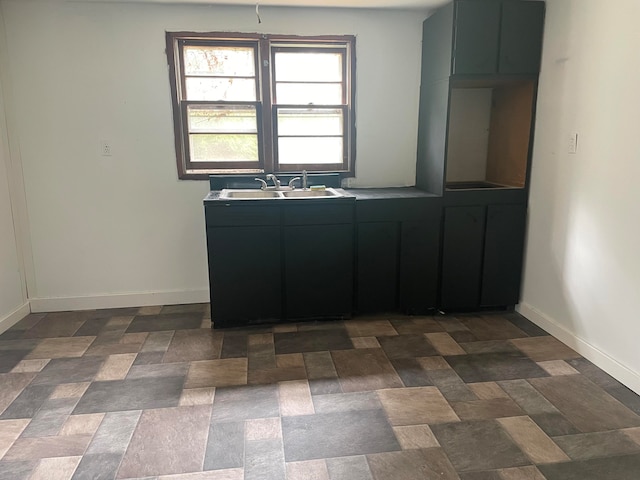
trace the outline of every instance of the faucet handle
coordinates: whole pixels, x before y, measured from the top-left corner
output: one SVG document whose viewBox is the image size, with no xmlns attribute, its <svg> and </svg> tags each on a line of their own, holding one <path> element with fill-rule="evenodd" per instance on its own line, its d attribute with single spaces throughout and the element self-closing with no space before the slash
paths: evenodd
<svg viewBox="0 0 640 480">
<path fill-rule="evenodd" d="M 294 177 L 289 181 L 288 185 L 291 189 L 295 189 L 295 187 L 294 183 L 297 179 L 299 181 L 301 180 L 300 177 Z"/>
<path fill-rule="evenodd" d="M 265 180 L 258 178 L 253 179 L 261 183 L 261 190 L 266 190 L 268 186 Z"/>
</svg>

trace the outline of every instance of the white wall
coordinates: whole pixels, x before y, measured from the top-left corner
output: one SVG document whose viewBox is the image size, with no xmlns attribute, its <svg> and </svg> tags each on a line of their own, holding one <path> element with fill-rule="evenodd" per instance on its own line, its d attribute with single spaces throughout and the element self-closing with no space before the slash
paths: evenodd
<svg viewBox="0 0 640 480">
<path fill-rule="evenodd" d="M 33 278 L 29 293 L 34 311 L 119 305 L 207 300 L 208 285 L 202 200 L 209 188 L 206 181 L 181 181 L 177 180 L 164 31 L 258 31 L 307 35 L 330 34 L 355 34 L 357 38 L 357 186 L 414 185 L 420 67 L 421 25 L 426 13 L 359 10 L 261 8 L 262 24 L 257 24 L 254 7 L 179 6 L 160 4 L 121 4 L 0 0 L 5 19 L 15 115 L 15 141 L 20 144 L 33 253 Z M 113 157 L 101 157 L 98 149 L 102 139 L 112 142 Z"/>
<path fill-rule="evenodd" d="M 544 52 L 540 81 L 531 185 L 529 231 L 521 311 L 575 347 L 640 394 L 640 329 L 638 301 L 640 290 L 640 149 L 639 137 L 640 115 L 640 30 L 636 24 L 640 14 L 640 2 L 633 0 L 606 2 L 599 0 L 547 0 Z M 572 131 L 579 134 L 577 155 L 568 154 L 568 136 Z"/>
<path fill-rule="evenodd" d="M 12 193 L 18 190 L 18 186 L 9 182 L 14 182 L 17 176 L 13 174 L 14 166 L 10 161 L 4 99 L 5 89 L 0 75 L 0 333 L 29 313 L 26 297 L 26 291 L 21 259 L 21 251 L 19 247 L 17 231 L 17 208 Z M 3 17 L 0 10 L 0 59 L 4 59 L 5 42 Z"/>
</svg>

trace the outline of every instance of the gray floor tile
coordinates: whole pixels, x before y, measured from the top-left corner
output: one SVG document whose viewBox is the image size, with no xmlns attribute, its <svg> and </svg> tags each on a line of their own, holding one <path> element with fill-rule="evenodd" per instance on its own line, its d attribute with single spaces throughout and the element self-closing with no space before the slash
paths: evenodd
<svg viewBox="0 0 640 480">
<path fill-rule="evenodd" d="M 359 456 L 349 456 L 332 458 L 328 458 L 326 462 L 330 480 L 373 480 L 369 465 L 365 456 L 361 455 Z"/>
<path fill-rule="evenodd" d="M 631 455 L 627 456 L 618 456 L 563 463 L 544 465 L 537 466 L 547 480 L 637 480 L 640 469 L 640 455 Z"/>
<path fill-rule="evenodd" d="M 204 470 L 214 470 L 236 468 L 242 468 L 244 465 L 244 421 L 236 421 L 234 422 L 211 423 L 209 427 L 209 431 L 204 464 Z"/>
<path fill-rule="evenodd" d="M 95 357 L 85 356 L 80 358 L 60 358 L 52 359 L 36 377 L 33 381 L 31 385 L 57 385 L 63 383 L 75 383 L 92 381 L 99 370 L 105 358 L 98 356 Z"/>
<path fill-rule="evenodd" d="M 108 453 L 85 454 L 73 475 L 72 480 L 114 480 L 122 458 L 122 454 Z"/>
<path fill-rule="evenodd" d="M 30 418 L 36 414 L 53 391 L 55 387 L 54 385 L 31 385 L 26 387 L 7 409 L 0 415 L 0 419 L 7 419 Z"/>
<path fill-rule="evenodd" d="M 212 413 L 212 422 L 230 422 L 255 418 L 266 418 L 280 416 L 278 396 L 278 389 L 277 385 L 255 385 L 256 386 L 221 387 L 216 389 Z"/>
<path fill-rule="evenodd" d="M 431 425 L 431 429 L 454 466 L 459 472 L 489 470 L 502 468 L 522 466 L 530 464 L 529 460 L 494 419 L 486 421 L 466 422 Z"/>
<path fill-rule="evenodd" d="M 370 410 L 355 412 L 344 412 L 288 417 L 283 417 L 282 423 L 286 462 L 298 461 L 341 456 L 349 456 L 400 450 L 400 447 L 383 410 Z M 318 441 L 318 439 L 331 439 L 327 441 Z"/>
<path fill-rule="evenodd" d="M 161 378 L 144 378 L 128 380 L 97 382 L 91 384 L 74 410 L 73 414 L 108 412 L 147 409 L 154 408 L 173 407 L 178 405 L 185 377 L 163 377 Z"/>
</svg>

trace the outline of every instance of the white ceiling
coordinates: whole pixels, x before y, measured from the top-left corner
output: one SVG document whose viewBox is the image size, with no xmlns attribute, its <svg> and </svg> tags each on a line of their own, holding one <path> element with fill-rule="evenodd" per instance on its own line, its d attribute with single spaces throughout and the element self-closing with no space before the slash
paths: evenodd
<svg viewBox="0 0 640 480">
<path fill-rule="evenodd" d="M 184 4 L 250 5 L 255 6 L 257 2 L 261 6 L 323 7 L 338 8 L 370 8 L 393 9 L 410 9 L 429 10 L 450 2 L 452 0 L 256 0 L 142 0 L 75 0 L 75 1 L 119 3 L 161 3 Z"/>
</svg>

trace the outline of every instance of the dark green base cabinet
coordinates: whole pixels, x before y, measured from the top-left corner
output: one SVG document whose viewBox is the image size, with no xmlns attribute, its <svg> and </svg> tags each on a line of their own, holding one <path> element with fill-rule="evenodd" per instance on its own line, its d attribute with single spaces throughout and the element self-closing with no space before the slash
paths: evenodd
<svg viewBox="0 0 640 480">
<path fill-rule="evenodd" d="M 492 205 L 450 206 L 444 209 L 442 261 L 441 275 L 440 308 L 445 311 L 476 310 L 485 308 L 513 306 L 519 302 L 526 220 L 526 204 L 497 204 Z"/>
<path fill-rule="evenodd" d="M 356 202 L 357 250 L 356 312 L 361 313 L 376 313 L 400 311 L 411 314 L 426 313 L 437 306 L 438 266 L 440 234 L 441 199 L 430 198 L 376 199 Z"/>
<path fill-rule="evenodd" d="M 322 200 L 322 204 L 301 205 L 290 202 L 283 206 L 270 204 L 258 205 L 253 202 L 209 202 L 205 207 L 209 269 L 212 326 L 218 328 L 303 319 L 349 317 L 353 311 L 354 203 L 352 198 L 338 201 Z"/>
</svg>

